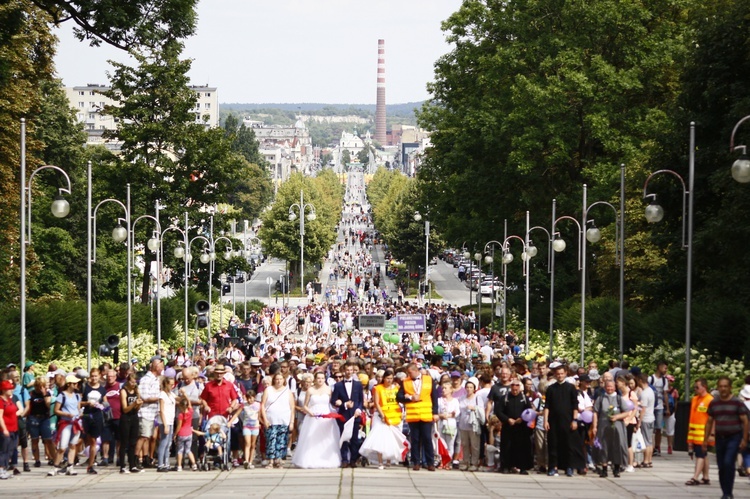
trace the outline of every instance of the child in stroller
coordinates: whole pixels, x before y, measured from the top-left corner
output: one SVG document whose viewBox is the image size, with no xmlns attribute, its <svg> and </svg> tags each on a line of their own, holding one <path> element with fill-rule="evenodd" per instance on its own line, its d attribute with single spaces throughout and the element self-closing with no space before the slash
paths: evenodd
<svg viewBox="0 0 750 499">
<path fill-rule="evenodd" d="M 207 456 L 214 456 L 214 466 L 228 470 L 228 437 L 227 420 L 221 416 L 214 416 L 207 421 L 203 431 L 193 430 L 194 434 L 204 437 L 205 443 L 205 450 L 201 467 L 206 471 L 210 468 Z"/>
</svg>

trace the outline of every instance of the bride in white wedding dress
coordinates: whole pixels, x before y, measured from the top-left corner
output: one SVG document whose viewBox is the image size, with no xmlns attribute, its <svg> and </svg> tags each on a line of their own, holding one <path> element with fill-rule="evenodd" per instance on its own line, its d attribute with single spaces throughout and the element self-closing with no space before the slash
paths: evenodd
<svg viewBox="0 0 750 499">
<path fill-rule="evenodd" d="M 307 390 L 305 405 L 305 410 L 307 414 L 301 426 L 297 444 L 291 464 L 299 468 L 336 468 L 341 465 L 340 448 L 339 444 L 340 434 L 336 419 L 318 416 L 332 414 L 330 405 L 331 389 L 325 382 L 325 373 L 319 372 L 315 374 L 313 386 Z"/>
</svg>

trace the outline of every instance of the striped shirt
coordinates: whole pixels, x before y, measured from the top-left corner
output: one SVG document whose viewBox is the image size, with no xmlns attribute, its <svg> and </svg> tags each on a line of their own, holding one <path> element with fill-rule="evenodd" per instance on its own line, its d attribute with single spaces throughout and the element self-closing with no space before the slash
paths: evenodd
<svg viewBox="0 0 750 499">
<path fill-rule="evenodd" d="M 715 433 L 717 437 L 724 437 L 734 435 L 743 431 L 743 425 L 740 416 L 748 414 L 748 410 L 743 402 L 736 397 L 726 400 L 722 400 L 717 397 L 712 400 L 708 408 L 708 415 L 715 421 Z"/>
</svg>

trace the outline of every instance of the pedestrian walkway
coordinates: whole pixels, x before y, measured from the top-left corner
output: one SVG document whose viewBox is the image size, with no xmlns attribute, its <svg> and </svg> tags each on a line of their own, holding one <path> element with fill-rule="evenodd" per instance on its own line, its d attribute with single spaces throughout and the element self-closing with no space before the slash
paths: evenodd
<svg viewBox="0 0 750 499">
<path fill-rule="evenodd" d="M 317 470 L 304 470 L 287 467 L 277 470 L 245 470 L 240 468 L 227 472 L 185 472 L 157 473 L 153 469 L 140 474 L 120 475 L 114 467 L 99 468 L 100 474 L 46 478 L 46 468 L 36 469 L 3 482 L 3 497 L 60 497 L 64 498 L 155 497 L 166 499 L 180 497 L 260 497 L 285 499 L 299 497 L 307 499 L 328 498 L 406 498 L 455 499 L 473 497 L 541 499 L 560 498 L 656 498 L 673 499 L 714 498 L 721 496 L 715 462 L 711 463 L 712 486 L 684 486 L 685 480 L 691 476 L 693 465 L 685 452 L 655 459 L 653 469 L 624 473 L 621 478 L 602 479 L 595 476 L 553 477 L 532 474 L 527 476 L 493 473 L 449 471 L 429 472 L 425 470 L 415 472 L 402 466 L 381 470 L 369 468 Z M 750 483 L 745 479 L 738 479 L 735 486 L 735 498 L 750 498 Z"/>
</svg>

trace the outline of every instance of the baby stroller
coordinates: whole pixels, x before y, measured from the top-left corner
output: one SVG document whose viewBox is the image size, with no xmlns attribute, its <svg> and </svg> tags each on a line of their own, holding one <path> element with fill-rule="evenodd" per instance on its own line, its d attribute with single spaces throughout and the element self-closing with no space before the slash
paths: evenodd
<svg viewBox="0 0 750 499">
<path fill-rule="evenodd" d="M 208 471 L 212 468 L 227 471 L 229 470 L 229 460 L 231 445 L 230 439 L 231 437 L 227 419 L 222 416 L 218 415 L 207 419 L 204 423 L 202 429 L 202 438 L 203 450 L 199 464 L 199 469 L 203 471 Z"/>
</svg>

